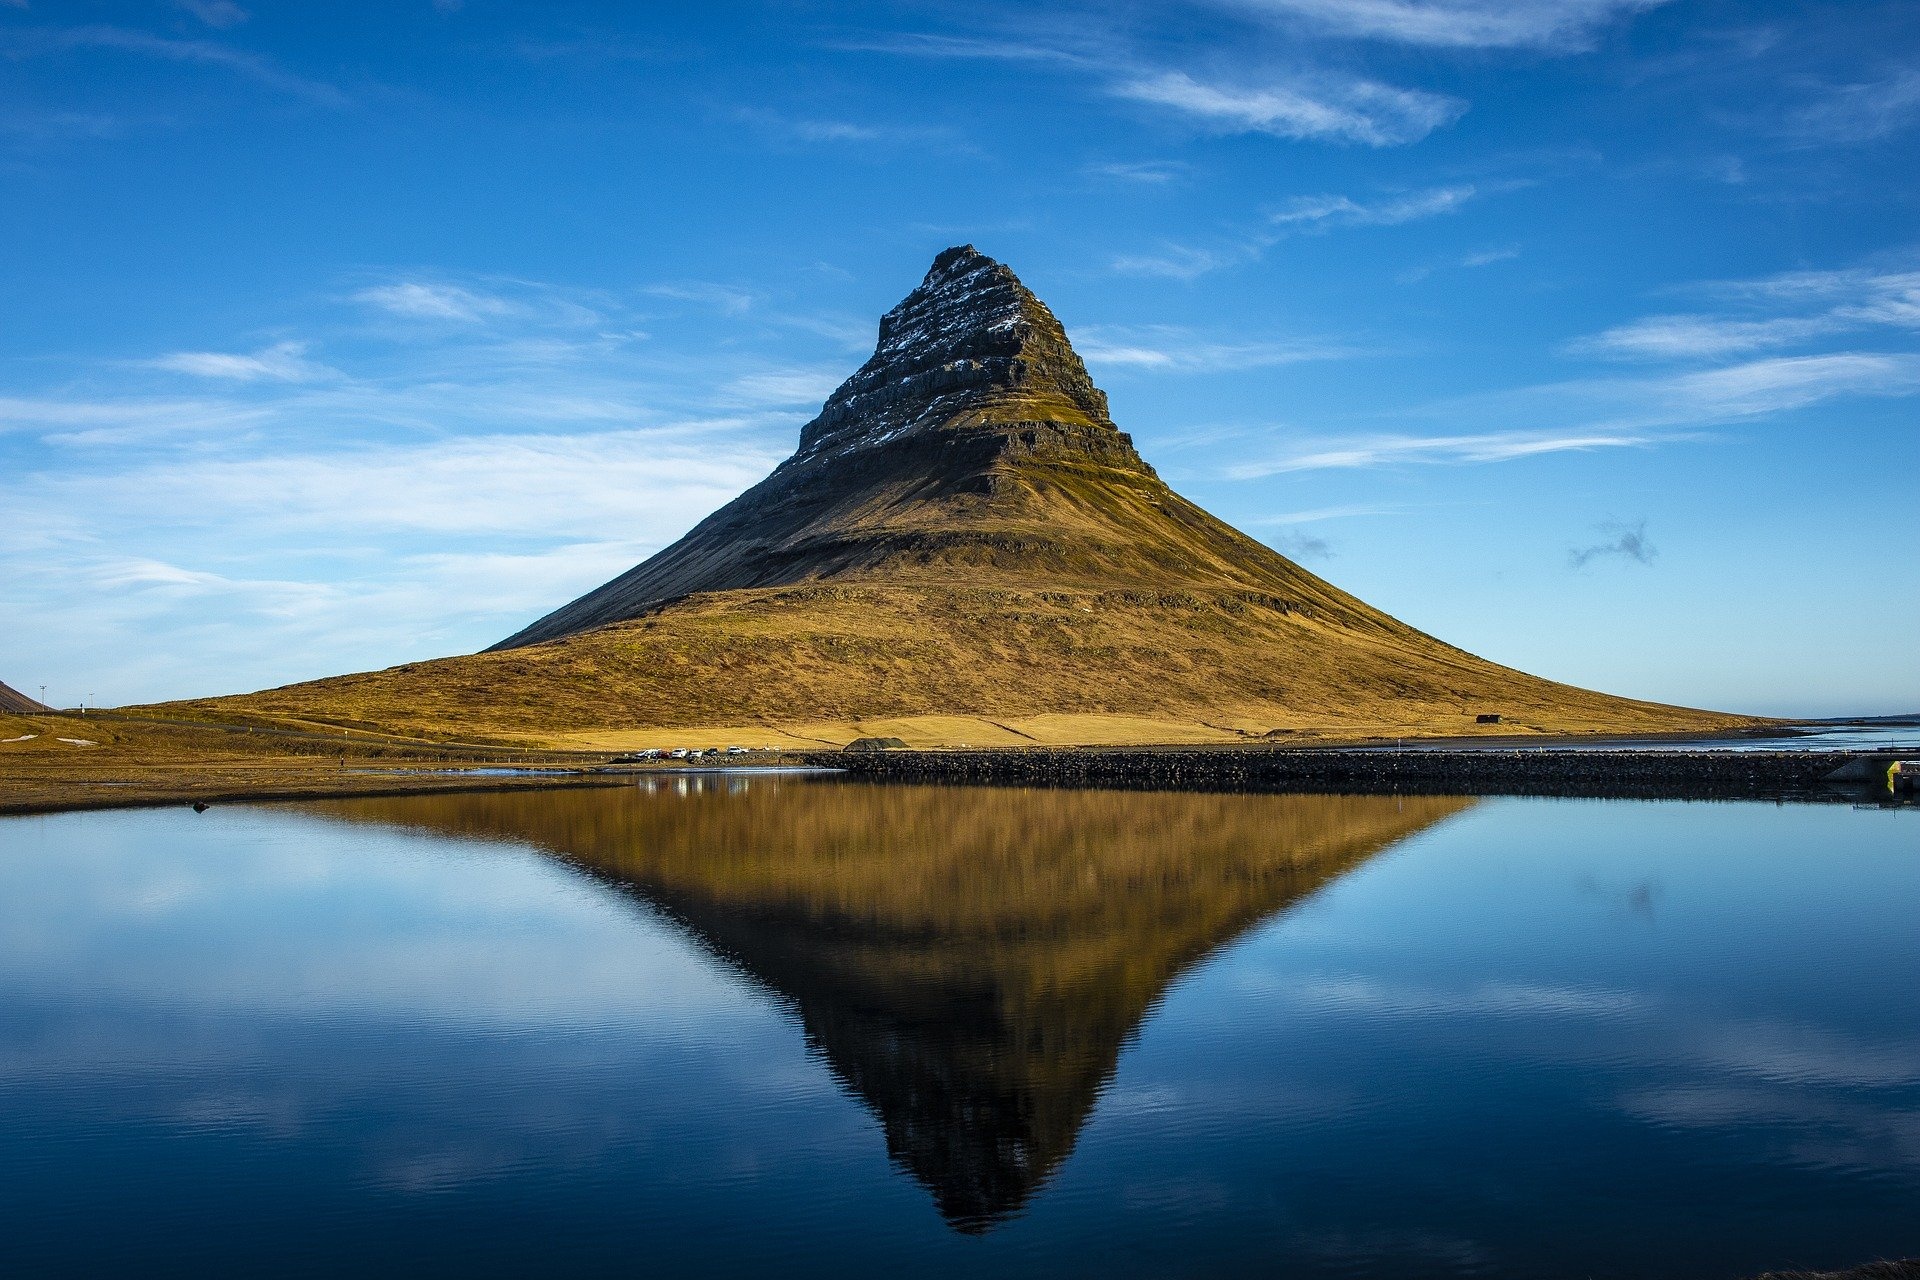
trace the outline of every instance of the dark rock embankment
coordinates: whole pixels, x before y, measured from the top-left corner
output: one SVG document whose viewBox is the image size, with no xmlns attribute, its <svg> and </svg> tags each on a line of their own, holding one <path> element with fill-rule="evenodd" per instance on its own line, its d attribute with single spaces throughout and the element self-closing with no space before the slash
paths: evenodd
<svg viewBox="0 0 1920 1280">
<path fill-rule="evenodd" d="M 862 776 L 885 780 L 1208 790 L 1314 791 L 1366 794 L 1534 795 L 1613 798 L 1751 799 L 1856 799 L 1861 785 L 1836 786 L 1825 779 L 1844 763 L 1868 758 L 1863 754 L 1809 751 L 1404 749 L 1228 749 L 1099 749 L 927 750 L 836 754 L 819 762 Z"/>
</svg>

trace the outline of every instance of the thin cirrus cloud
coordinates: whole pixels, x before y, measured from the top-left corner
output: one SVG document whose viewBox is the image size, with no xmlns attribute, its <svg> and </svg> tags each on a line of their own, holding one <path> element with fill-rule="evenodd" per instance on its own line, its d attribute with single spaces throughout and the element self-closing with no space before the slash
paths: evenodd
<svg viewBox="0 0 1920 1280">
<path fill-rule="evenodd" d="M 848 370 L 796 369 L 774 370 L 745 375 L 734 380 L 721 395 L 721 402 L 729 406 L 741 407 L 792 408 L 818 406 L 845 380 Z"/>
<path fill-rule="evenodd" d="M 250 16 L 246 10 L 232 0 L 177 0 L 178 6 L 208 25 L 217 29 L 231 28 L 247 21 Z"/>
<path fill-rule="evenodd" d="M 1226 132 L 1262 133 L 1286 139 L 1354 143 L 1375 147 L 1403 145 L 1417 141 L 1462 115 L 1467 105 L 1453 98 L 1362 79 L 1305 78 L 1261 84 L 1202 81 L 1183 71 L 1165 71 L 1118 80 L 1108 88 L 1115 97 L 1167 108 L 1207 127 Z"/>
<path fill-rule="evenodd" d="M 1783 317 L 1759 320 L 1746 320 L 1700 315 L 1662 315 L 1643 318 L 1567 344 L 1568 353 L 1637 359 L 1682 359 L 1715 358 L 1786 346 L 1832 330 L 1834 326 L 1823 317 Z"/>
<path fill-rule="evenodd" d="M 1164 185 L 1186 177 L 1191 171 L 1191 167 L 1179 161 L 1147 161 L 1143 162 L 1113 162 L 1088 165 L 1082 171 L 1089 176 L 1125 182 L 1152 185 Z"/>
<path fill-rule="evenodd" d="M 1228 479 L 1249 480 L 1291 472 L 1407 465 L 1452 465 L 1494 463 L 1558 453 L 1650 447 L 1698 438 L 1698 428 L 1762 418 L 1845 397 L 1904 397 L 1920 393 L 1920 355 L 1852 352 L 1815 356 L 1771 357 L 1719 368 L 1663 377 L 1607 379 L 1534 386 L 1451 402 L 1427 410 L 1452 417 L 1498 413 L 1536 418 L 1548 414 L 1586 418 L 1561 428 L 1530 428 L 1462 434 L 1421 435 L 1404 432 L 1385 432 L 1303 441 L 1282 452 L 1241 462 L 1224 470 Z"/>
<path fill-rule="evenodd" d="M 1258 260 L 1286 236 L 1323 233 L 1338 227 L 1395 226 L 1456 212 L 1483 193 L 1475 184 L 1458 184 L 1396 194 L 1373 199 L 1359 199 L 1338 193 L 1294 197 L 1266 217 L 1262 224 L 1223 244 L 1207 247 L 1164 243 L 1151 252 L 1120 255 L 1111 260 L 1110 268 L 1118 273 L 1190 281 L 1216 270 Z M 1503 252 L 1484 259 L 1490 262 L 1512 254 Z"/>
<path fill-rule="evenodd" d="M 210 352 L 175 352 L 150 361 L 150 367 L 204 378 L 248 382 L 266 381 L 305 382 L 338 376 L 337 371 L 303 358 L 307 344 L 289 341 L 279 343 L 250 354 Z"/>
<path fill-rule="evenodd" d="M 1570 51 L 1590 48 L 1600 28 L 1662 5 L 1669 0 L 1228 0 L 1235 8 L 1261 18 L 1289 20 L 1333 35 L 1436 48 L 1524 49 Z"/>
<path fill-rule="evenodd" d="M 412 319 L 447 321 L 468 324 L 513 314 L 516 310 L 514 305 L 502 298 L 449 284 L 405 281 L 363 289 L 352 295 L 354 300 L 396 316 Z"/>
<path fill-rule="evenodd" d="M 1321 442 L 1265 460 L 1246 462 L 1225 469 L 1228 479 L 1249 480 L 1298 471 L 1363 468 L 1407 464 L 1458 464 L 1499 462 L 1551 453 L 1645 446 L 1657 442 L 1660 438 L 1645 431 L 1588 430 L 1568 432 L 1539 432 L 1519 431 L 1437 436 L 1383 433 Z"/>
<path fill-rule="evenodd" d="M 1176 326 L 1094 326 L 1074 332 L 1075 347 L 1091 367 L 1174 373 L 1224 372 L 1283 366 L 1296 363 L 1347 358 L 1359 353 L 1352 348 L 1313 340 L 1219 341 Z"/>
<path fill-rule="evenodd" d="M 1270 222 L 1283 227 L 1321 228 L 1333 226 L 1392 226 L 1455 212 L 1480 194 L 1475 185 L 1463 184 L 1428 189 L 1374 201 L 1358 201 L 1346 195 L 1321 195 L 1296 197 L 1270 216 Z"/>
<path fill-rule="evenodd" d="M 1746 314 L 1665 314 L 1641 318 L 1565 344 L 1567 354 L 1654 360 L 1712 359 L 1786 347 L 1824 336 L 1879 327 L 1920 328 L 1920 272 L 1844 269 L 1787 273 L 1745 281 L 1724 281 L 1694 288 L 1738 303 Z"/>
<path fill-rule="evenodd" d="M 262 86 L 328 107 L 343 108 L 352 104 L 351 96 L 336 86 L 292 73 L 265 57 L 210 40 L 168 38 L 126 28 L 96 24 L 68 27 L 46 27 L 10 32 L 0 37 L 0 48 L 16 56 L 51 55 L 81 51 L 111 52 L 152 58 L 169 62 L 223 69 Z"/>
<path fill-rule="evenodd" d="M 1409 144 L 1460 117 L 1467 104 L 1446 96 L 1327 71 L 1203 78 L 1189 71 L 1158 65 L 1095 40 L 1078 49 L 1033 42 L 911 33 L 834 45 L 839 50 L 924 58 L 1049 63 L 1094 77 L 1108 97 L 1162 109 L 1177 118 L 1212 132 L 1264 134 L 1285 139 L 1386 147 Z"/>
<path fill-rule="evenodd" d="M 834 119 L 794 117 L 763 109 L 741 108 L 734 113 L 734 119 L 772 138 L 800 144 L 898 146 L 956 141 L 951 131 L 939 128 L 888 123 L 882 124 Z"/>
<path fill-rule="evenodd" d="M 1920 71 L 1903 67 L 1883 77 L 1827 88 L 1813 101 L 1788 114 L 1779 130 L 1788 140 L 1806 145 L 1846 145 L 1872 142 L 1898 134 L 1920 122 Z"/>
</svg>

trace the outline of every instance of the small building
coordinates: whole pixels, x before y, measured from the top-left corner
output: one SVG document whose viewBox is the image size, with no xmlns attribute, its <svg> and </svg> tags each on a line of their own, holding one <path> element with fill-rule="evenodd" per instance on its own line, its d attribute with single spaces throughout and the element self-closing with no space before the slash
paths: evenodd
<svg viewBox="0 0 1920 1280">
<path fill-rule="evenodd" d="M 1497 724 L 1501 723 L 1502 718 L 1499 713 L 1481 713 L 1476 716 L 1476 723 L 1481 724 Z"/>
</svg>

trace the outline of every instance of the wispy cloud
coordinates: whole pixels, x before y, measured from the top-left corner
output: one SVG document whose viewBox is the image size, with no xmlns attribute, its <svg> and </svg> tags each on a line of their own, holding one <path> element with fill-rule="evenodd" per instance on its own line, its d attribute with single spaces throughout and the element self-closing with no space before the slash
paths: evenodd
<svg viewBox="0 0 1920 1280">
<path fill-rule="evenodd" d="M 1077 44 L 910 33 L 839 42 L 832 48 L 930 58 L 1049 63 L 1094 77 L 1110 97 L 1168 110 L 1177 117 L 1214 132 L 1264 134 L 1294 140 L 1358 144 L 1379 147 L 1409 144 L 1460 117 L 1467 105 L 1453 98 L 1326 70 L 1205 77 L 1119 48 L 1110 38 L 1083 39 Z"/>
<path fill-rule="evenodd" d="M 1374 199 L 1357 199 L 1348 195 L 1326 194 L 1293 197 L 1254 226 L 1231 238 L 1207 247 L 1164 243 L 1152 251 L 1116 256 L 1110 268 L 1118 273 L 1186 280 L 1238 264 L 1259 260 L 1278 243 L 1292 235 L 1322 233 L 1337 227 L 1393 226 L 1453 213 L 1484 193 L 1481 188 L 1468 183 L 1387 195 Z M 1485 259 L 1495 262 L 1502 254 Z"/>
<path fill-rule="evenodd" d="M 1266 459 L 1228 467 L 1228 478 L 1245 480 L 1298 471 L 1365 468 L 1391 465 L 1491 463 L 1561 452 L 1648 446 L 1661 438 L 1646 431 L 1577 430 L 1573 431 L 1518 431 L 1442 436 L 1421 436 L 1387 433 L 1308 443 Z"/>
<path fill-rule="evenodd" d="M 1664 315 L 1644 318 L 1568 344 L 1569 353 L 1649 359 L 1682 359 L 1715 358 L 1786 346 L 1830 330 L 1834 327 L 1823 317 L 1744 320 L 1698 315 Z"/>
<path fill-rule="evenodd" d="M 1168 108 L 1217 131 L 1263 133 L 1289 139 L 1357 143 L 1375 147 L 1405 145 L 1460 117 L 1467 105 L 1455 99 L 1362 79 L 1304 78 L 1260 84 L 1202 81 L 1183 71 L 1163 71 L 1121 79 L 1108 89 L 1117 97 Z"/>
<path fill-rule="evenodd" d="M 819 406 L 844 380 L 851 370 L 781 369 L 747 375 L 734 380 L 723 393 L 722 403 L 744 407 L 782 407 Z"/>
<path fill-rule="evenodd" d="M 107 139 L 122 136 L 130 125 L 125 117 L 105 113 L 54 111 L 14 113 L 0 118 L 0 133 L 17 140 L 40 143 L 73 138 Z"/>
<path fill-rule="evenodd" d="M 355 300 L 395 315 L 407 318 L 472 323 L 513 313 L 514 307 L 504 299 L 455 285 L 410 281 L 365 288 L 352 295 Z"/>
<path fill-rule="evenodd" d="M 1369 504 L 1349 504 L 1284 513 L 1252 519 L 1246 523 L 1256 526 L 1279 526 L 1284 527 L 1335 519 L 1398 514 L 1402 509 L 1398 507 Z"/>
<path fill-rule="evenodd" d="M 1429 278 L 1438 270 L 1447 269 L 1473 270 L 1516 259 L 1521 255 L 1518 247 L 1503 247 L 1477 251 L 1438 263 L 1419 266 L 1401 273 L 1396 279 L 1403 284 L 1414 284 Z"/>
<path fill-rule="evenodd" d="M 742 108 L 735 112 L 735 119 L 771 137 L 784 141 L 805 144 L 838 144 L 890 146 L 956 142 L 956 136 L 949 129 L 893 123 L 875 123 L 828 119 L 792 117 L 764 109 Z"/>
<path fill-rule="evenodd" d="M 1416 465 L 1488 464 L 1560 453 L 1651 447 L 1699 438 L 1699 429 L 1761 418 L 1841 398 L 1860 396 L 1901 397 L 1920 394 L 1920 354 L 1840 353 L 1834 355 L 1766 358 L 1720 368 L 1660 377 L 1603 379 L 1532 386 L 1429 406 L 1422 413 L 1454 419 L 1461 417 L 1560 418 L 1565 424 L 1469 433 L 1420 434 L 1392 431 L 1321 437 L 1292 436 L 1280 448 L 1226 468 L 1229 479 L 1252 479 L 1298 471 Z"/>
<path fill-rule="evenodd" d="M 1608 523 L 1598 527 L 1606 536 L 1602 541 L 1568 551 L 1568 566 L 1575 570 L 1583 569 L 1599 558 L 1617 558 L 1649 567 L 1658 555 L 1657 550 L 1646 536 L 1646 521 L 1643 519 L 1631 525 Z"/>
<path fill-rule="evenodd" d="M 1431 47 L 1460 48 L 1524 48 L 1566 51 L 1590 48 L 1600 28 L 1660 5 L 1668 0 L 1229 0 L 1236 8 L 1265 17 L 1293 20 L 1336 35 Z"/>
<path fill-rule="evenodd" d="M 1920 391 L 1920 355 L 1875 353 L 1839 353 L 1827 355 L 1770 358 L 1675 377 L 1662 386 L 1680 420 L 1709 421 L 1758 416 L 1799 408 L 1836 397 L 1849 395 L 1904 396 Z"/>
<path fill-rule="evenodd" d="M 1892 136 L 1920 123 L 1920 70 L 1905 66 L 1880 79 L 1825 88 L 1816 99 L 1788 115 L 1783 130 L 1790 139 L 1809 145 L 1839 145 L 1865 143 Z"/>
<path fill-rule="evenodd" d="M 1243 245 L 1227 251 L 1204 249 L 1167 243 L 1150 252 L 1120 255 L 1111 260 L 1111 269 L 1118 273 L 1189 281 L 1236 262 L 1245 261 L 1258 255 L 1259 249 L 1253 245 Z"/>
<path fill-rule="evenodd" d="M 1566 344 L 1568 354 L 1650 359 L 1713 359 L 1785 347 L 1825 336 L 1877 327 L 1920 328 L 1920 272 L 1850 269 L 1785 273 L 1751 280 L 1717 282 L 1693 288 L 1738 304 L 1743 314 L 1664 314 L 1642 318 Z"/>
<path fill-rule="evenodd" d="M 247 382 L 266 380 L 304 382 L 338 375 L 336 371 L 304 358 L 306 344 L 288 340 L 249 354 L 206 352 L 175 352 L 149 362 L 152 367 L 199 377 Z"/>
<path fill-rule="evenodd" d="M 1357 353 L 1353 348 L 1312 340 L 1222 341 L 1175 326 L 1112 327 L 1096 326 L 1074 331 L 1076 350 L 1094 367 L 1118 367 L 1149 371 L 1186 373 L 1233 371 L 1349 357 Z"/>
<path fill-rule="evenodd" d="M 651 296 L 694 303 L 709 307 L 726 315 L 742 315 L 755 305 L 756 298 L 752 291 L 735 286 L 702 281 L 673 281 L 654 284 L 643 288 L 642 292 Z"/>
<path fill-rule="evenodd" d="M 1476 186 L 1465 184 L 1432 188 L 1373 201 L 1360 201 L 1344 195 L 1297 196 L 1269 217 L 1278 226 L 1323 228 L 1330 226 L 1390 226 L 1455 212 L 1479 195 Z"/>
<path fill-rule="evenodd" d="M 914 57 L 945 59 L 1048 63 L 1074 66 L 1098 66 L 1109 59 L 1063 47 L 1035 41 L 947 35 L 934 33 L 889 33 L 827 42 L 826 47 L 847 52 L 869 52 Z"/>
<path fill-rule="evenodd" d="M 220 29 L 231 28 L 247 21 L 250 16 L 246 10 L 232 0 L 176 0 L 178 6 L 210 26 Z"/>
<path fill-rule="evenodd" d="M 112 51 L 180 63 L 216 67 L 228 70 L 263 86 L 331 107 L 350 106 L 350 96 L 335 86 L 291 73 L 267 58 L 214 41 L 174 39 L 125 28 L 101 25 L 27 29 L 0 34 L 0 46 L 16 54 L 46 54 L 83 49 Z"/>
<path fill-rule="evenodd" d="M 1126 182 L 1153 185 L 1164 185 L 1185 177 L 1191 172 L 1191 167 L 1180 161 L 1162 161 L 1130 162 L 1114 162 L 1089 165 L 1082 171 L 1090 176 Z"/>
</svg>

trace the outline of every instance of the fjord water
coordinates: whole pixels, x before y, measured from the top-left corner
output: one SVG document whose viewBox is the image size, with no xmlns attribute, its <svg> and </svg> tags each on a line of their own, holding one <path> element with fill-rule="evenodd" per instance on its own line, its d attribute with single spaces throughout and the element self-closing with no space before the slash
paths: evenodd
<svg viewBox="0 0 1920 1280">
<path fill-rule="evenodd" d="M 908 1268 L 919 1274 L 1713 1277 L 1920 1252 L 1920 814 L 1811 805 L 1190 794 L 871 786 L 830 778 L 714 776 L 641 786 L 0 820 L 0 1266 L 7 1274 L 838 1274 Z"/>
</svg>

